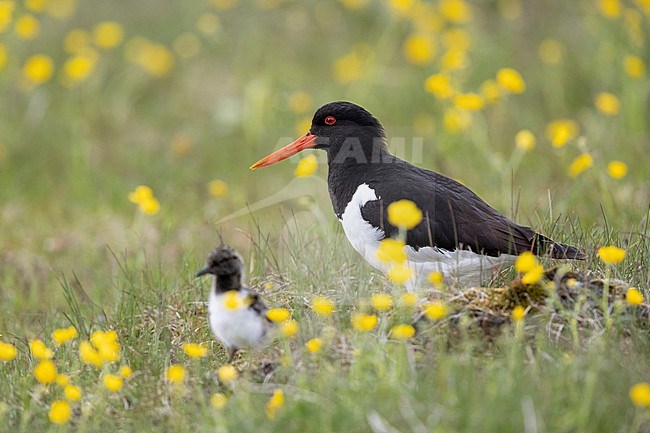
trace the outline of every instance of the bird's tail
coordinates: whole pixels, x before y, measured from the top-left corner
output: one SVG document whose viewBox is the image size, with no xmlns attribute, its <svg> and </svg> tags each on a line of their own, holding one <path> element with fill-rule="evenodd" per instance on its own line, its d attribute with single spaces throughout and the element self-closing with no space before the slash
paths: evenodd
<svg viewBox="0 0 650 433">
<path fill-rule="evenodd" d="M 533 241 L 533 251 L 538 255 L 547 255 L 553 258 L 560 259 L 569 259 L 584 260 L 586 256 L 579 248 L 572 246 L 556 242 L 551 239 L 539 234 L 536 234 Z"/>
</svg>

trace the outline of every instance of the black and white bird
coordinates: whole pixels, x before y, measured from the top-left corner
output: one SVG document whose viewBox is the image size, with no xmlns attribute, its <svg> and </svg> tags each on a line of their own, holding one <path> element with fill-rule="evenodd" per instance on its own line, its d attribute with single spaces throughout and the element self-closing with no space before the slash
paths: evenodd
<svg viewBox="0 0 650 433">
<path fill-rule="evenodd" d="M 423 220 L 407 233 L 405 250 L 412 277 L 405 286 L 410 290 L 423 285 L 431 272 L 441 272 L 447 281 L 455 281 L 462 285 L 477 285 L 503 267 L 513 264 L 519 254 L 525 251 L 561 259 L 584 259 L 584 254 L 576 247 L 557 243 L 528 227 L 517 224 L 498 212 L 469 189 L 458 182 L 441 174 L 417 167 L 390 154 L 387 149 L 384 129 L 378 120 L 362 107 L 352 103 L 339 101 L 324 105 L 315 112 L 309 132 L 290 144 L 270 154 L 253 165 L 252 170 L 277 163 L 305 149 L 321 149 L 327 152 L 329 191 L 334 210 L 350 243 L 372 266 L 386 273 L 389 266 L 377 259 L 377 250 L 382 239 L 395 236 L 399 230 L 387 221 L 387 206 L 393 202 L 404 199 L 414 202 L 423 212 Z"/>
<path fill-rule="evenodd" d="M 263 344 L 272 326 L 271 322 L 266 317 L 267 308 L 258 295 L 243 283 L 244 273 L 244 262 L 236 250 L 227 245 L 220 245 L 209 254 L 206 266 L 196 274 L 196 278 L 208 274 L 214 276 L 210 292 L 208 306 L 210 326 L 217 339 L 230 353 L 230 361 L 239 348 L 254 348 Z"/>
</svg>

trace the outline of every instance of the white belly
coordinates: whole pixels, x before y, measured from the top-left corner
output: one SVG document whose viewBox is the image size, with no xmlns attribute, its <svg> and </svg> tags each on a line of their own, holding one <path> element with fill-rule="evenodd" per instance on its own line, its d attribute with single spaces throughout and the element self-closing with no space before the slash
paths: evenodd
<svg viewBox="0 0 650 433">
<path fill-rule="evenodd" d="M 458 250 L 450 251 L 433 247 L 426 247 L 416 250 L 409 246 L 404 246 L 407 257 L 406 265 L 412 270 L 412 278 L 405 284 L 406 290 L 411 291 L 429 284 L 427 278 L 431 272 L 441 272 L 448 284 L 455 283 L 465 286 L 477 286 L 484 280 L 490 278 L 500 269 L 514 263 L 516 256 L 510 255 L 502 255 L 498 257 L 491 257 L 478 254 L 468 250 Z M 380 199 L 372 188 L 365 184 L 361 184 L 341 215 L 341 221 L 345 234 L 355 250 L 364 257 L 367 262 L 377 269 L 385 273 L 389 270 L 389 265 L 378 260 L 376 256 L 379 245 L 385 234 L 383 230 L 374 227 L 362 218 L 361 209 L 367 202 Z"/>
<path fill-rule="evenodd" d="M 208 309 L 211 328 L 216 337 L 223 345 L 229 349 L 240 348 L 249 348 L 257 346 L 263 342 L 269 326 L 269 322 L 257 312 L 245 306 L 238 309 L 229 309 L 224 305 L 225 294 L 218 294 L 212 289 L 210 293 Z M 247 296 L 247 290 L 243 289 L 236 293 L 241 302 L 244 303 Z"/>
</svg>

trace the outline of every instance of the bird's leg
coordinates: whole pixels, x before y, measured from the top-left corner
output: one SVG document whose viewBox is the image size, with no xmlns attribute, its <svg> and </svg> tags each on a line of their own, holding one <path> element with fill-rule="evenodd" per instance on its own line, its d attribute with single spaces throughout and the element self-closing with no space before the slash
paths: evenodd
<svg viewBox="0 0 650 433">
<path fill-rule="evenodd" d="M 234 347 L 232 348 L 231 348 L 228 360 L 228 363 L 231 363 L 233 360 L 238 351 L 238 348 Z"/>
</svg>

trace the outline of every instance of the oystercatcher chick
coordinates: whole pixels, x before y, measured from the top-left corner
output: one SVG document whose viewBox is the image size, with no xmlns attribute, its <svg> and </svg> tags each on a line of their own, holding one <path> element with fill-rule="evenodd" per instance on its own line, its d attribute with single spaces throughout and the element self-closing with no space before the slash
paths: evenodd
<svg viewBox="0 0 650 433">
<path fill-rule="evenodd" d="M 244 262 L 236 250 L 227 245 L 220 245 L 209 254 L 206 266 L 196 274 L 196 278 L 208 274 L 214 276 L 209 297 L 208 309 L 211 328 L 216 338 L 230 352 L 229 363 L 239 348 L 253 348 L 262 344 L 272 325 L 266 317 L 267 308 L 257 294 L 243 283 L 244 271 Z"/>
<path fill-rule="evenodd" d="M 316 110 L 309 132 L 290 144 L 272 153 L 250 167 L 255 169 L 275 164 L 305 149 L 322 149 L 327 153 L 329 191 L 335 214 L 341 222 L 345 233 L 352 246 L 374 267 L 384 272 L 389 268 L 376 257 L 381 240 L 398 235 L 398 228 L 388 223 L 387 206 L 393 202 L 403 199 L 413 201 L 423 213 L 423 220 L 406 234 L 405 250 L 412 277 L 405 286 L 410 290 L 423 285 L 431 272 L 441 272 L 447 280 L 470 286 L 477 285 L 503 267 L 514 263 L 516 256 L 525 251 L 560 259 L 584 259 L 584 254 L 578 248 L 555 242 L 528 227 L 515 223 L 490 206 L 473 192 L 455 180 L 435 172 L 417 167 L 390 154 L 387 149 L 385 132 L 380 122 L 362 107 L 352 103 L 339 101 L 327 104 Z"/>
</svg>

